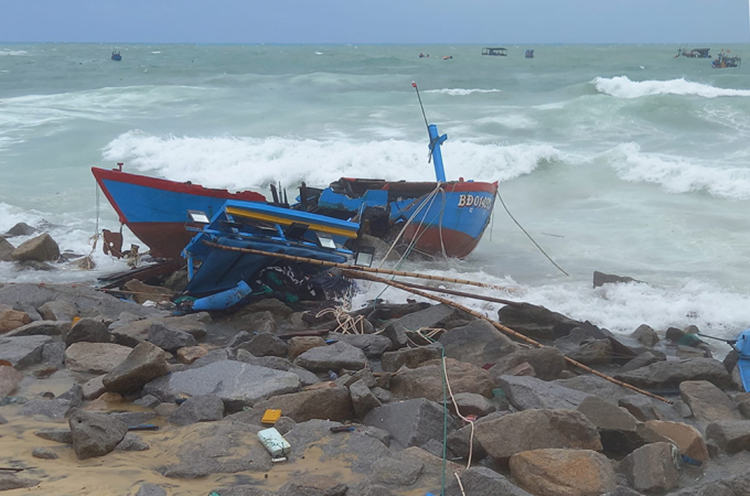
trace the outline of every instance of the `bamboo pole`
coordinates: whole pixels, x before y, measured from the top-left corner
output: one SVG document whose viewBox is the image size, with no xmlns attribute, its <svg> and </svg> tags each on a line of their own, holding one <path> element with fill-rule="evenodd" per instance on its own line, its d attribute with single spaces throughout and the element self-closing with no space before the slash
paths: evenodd
<svg viewBox="0 0 750 496">
<path fill-rule="evenodd" d="M 349 264 L 339 263 L 320 260 L 307 257 L 303 257 L 248 248 L 232 247 L 223 245 L 209 241 L 203 240 L 204 244 L 213 248 L 250 254 L 258 255 L 321 266 L 344 269 L 355 270 L 365 272 L 390 275 L 423 279 L 462 284 L 492 289 L 500 291 L 507 291 L 511 289 L 506 287 L 478 282 L 469 280 L 422 274 L 410 272 L 357 266 Z"/>
<path fill-rule="evenodd" d="M 359 272 L 347 270 L 343 272 L 346 277 L 356 279 L 363 279 L 382 283 L 444 304 L 463 311 L 488 322 L 500 331 L 516 338 L 538 348 L 546 347 L 544 345 L 477 312 L 463 305 L 454 302 L 445 298 L 420 291 L 395 281 L 391 281 L 383 278 Z M 662 401 L 668 404 L 674 404 L 671 400 L 646 391 L 597 371 L 571 358 L 564 356 L 566 362 L 573 366 L 604 379 L 617 385 L 652 398 Z"/>
<path fill-rule="evenodd" d="M 521 306 L 523 303 L 510 300 L 483 295 L 470 293 L 462 291 L 445 288 L 440 288 L 401 281 L 402 284 L 411 288 L 434 292 L 442 293 L 474 299 L 513 306 Z"/>
</svg>

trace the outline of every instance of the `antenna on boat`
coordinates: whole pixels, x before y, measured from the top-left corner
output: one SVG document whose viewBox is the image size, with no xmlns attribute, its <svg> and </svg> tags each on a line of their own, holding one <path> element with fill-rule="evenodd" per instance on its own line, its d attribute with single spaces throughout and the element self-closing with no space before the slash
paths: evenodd
<svg viewBox="0 0 750 496">
<path fill-rule="evenodd" d="M 411 82 L 416 92 L 426 127 L 427 127 L 428 132 L 429 139 L 430 137 L 428 163 L 429 163 L 430 159 L 435 158 L 433 163 L 438 183 L 439 182 L 446 182 L 446 178 L 444 170 L 440 146 L 447 138 L 447 135 L 440 136 L 438 133 L 437 126 L 429 124 L 426 118 L 426 114 L 423 106 L 417 84 L 416 82 Z"/>
</svg>

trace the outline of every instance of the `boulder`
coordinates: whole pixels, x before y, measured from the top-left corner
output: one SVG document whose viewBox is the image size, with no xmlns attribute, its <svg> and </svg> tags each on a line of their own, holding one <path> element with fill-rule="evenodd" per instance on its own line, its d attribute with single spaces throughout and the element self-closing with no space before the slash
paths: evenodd
<svg viewBox="0 0 750 496">
<path fill-rule="evenodd" d="M 315 372 L 324 372 L 330 370 L 336 371 L 341 369 L 358 370 L 363 368 L 367 362 L 365 355 L 360 349 L 343 342 L 337 342 L 329 346 L 312 348 L 298 356 L 293 363 L 296 365 Z"/>
<path fill-rule="evenodd" d="M 472 496 L 532 496 L 512 483 L 502 475 L 486 467 L 480 466 L 476 466 L 468 469 L 460 474 L 461 488 L 455 478 L 451 478 L 446 487 L 445 496 L 463 496 L 464 494 Z"/>
<path fill-rule="evenodd" d="M 440 337 L 439 341 L 445 350 L 446 357 L 468 362 L 479 367 L 496 363 L 504 357 L 519 350 L 519 346 L 512 341 L 487 321 L 478 319 L 465 326 L 454 328 Z"/>
<path fill-rule="evenodd" d="M 329 333 L 328 339 L 333 339 L 338 341 L 342 341 L 348 344 L 361 349 L 367 357 L 372 358 L 380 357 L 388 348 L 391 344 L 391 340 L 385 336 L 378 334 L 349 334 Z"/>
<path fill-rule="evenodd" d="M 272 356 L 281 357 L 287 357 L 289 350 L 289 345 L 283 340 L 274 334 L 268 333 L 259 333 L 246 342 L 236 347 L 238 349 L 243 349 L 249 352 L 256 357 Z"/>
<path fill-rule="evenodd" d="M 42 354 L 44 345 L 53 341 L 53 337 L 47 336 L 32 335 L 30 336 L 6 337 L 0 336 L 0 360 L 4 360 L 10 362 L 13 367 L 19 370 L 42 362 Z"/>
<path fill-rule="evenodd" d="M 42 321 L 35 321 L 17 328 L 5 334 L 6 337 L 39 335 L 52 336 L 56 336 L 65 335 L 70 329 L 72 323 L 65 321 L 50 321 L 44 320 Z"/>
<path fill-rule="evenodd" d="M 133 293 L 133 300 L 140 305 L 147 301 L 160 302 L 168 302 L 175 292 L 165 287 L 148 285 L 136 279 L 131 279 L 125 283 L 123 287 L 124 289 Z"/>
<path fill-rule="evenodd" d="M 339 478 L 323 475 L 304 474 L 295 477 L 280 488 L 277 492 L 277 496 L 343 496 L 347 494 L 348 488 L 347 484 L 341 482 Z"/>
<path fill-rule="evenodd" d="M 64 340 L 67 346 L 80 342 L 105 343 L 109 343 L 113 340 L 106 326 L 99 320 L 84 318 L 77 321 L 64 336 Z"/>
<path fill-rule="evenodd" d="M 0 334 L 3 334 L 23 326 L 31 322 L 30 316 L 25 312 L 16 310 L 9 308 L 0 308 Z"/>
<path fill-rule="evenodd" d="M 704 426 L 714 421 L 721 420 L 742 420 L 743 418 L 739 411 L 734 401 L 725 393 L 711 382 L 705 381 L 686 381 L 681 383 L 679 387 L 681 397 L 690 408 L 696 420 Z"/>
<path fill-rule="evenodd" d="M 14 392 L 25 376 L 10 366 L 4 365 L 0 365 L 0 399 Z"/>
<path fill-rule="evenodd" d="M 518 483 L 536 496 L 598 496 L 617 487 L 617 478 L 611 463 L 604 455 L 587 449 L 574 450 L 566 449 L 539 449 L 515 454 L 510 459 L 511 475 Z"/>
<path fill-rule="evenodd" d="M 374 408 L 382 406 L 382 404 L 373 394 L 367 385 L 364 380 L 360 379 L 349 386 L 351 400 L 356 418 L 364 418 L 367 413 Z"/>
<path fill-rule="evenodd" d="M 479 460 L 485 458 L 487 454 L 480 444 L 473 437 L 472 425 L 468 424 L 460 428 L 448 435 L 447 442 L 447 447 L 456 455 L 467 460 L 471 451 L 473 460 Z M 473 422 L 475 426 L 481 423 L 500 418 L 511 413 L 508 411 L 499 411 L 480 418 Z"/>
<path fill-rule="evenodd" d="M 585 365 L 592 366 L 608 364 L 612 362 L 613 349 L 612 342 L 608 339 L 592 339 L 583 343 L 577 348 L 567 353 L 568 357 Z"/>
<path fill-rule="evenodd" d="M 389 432 L 394 440 L 403 447 L 423 445 L 432 439 L 443 440 L 444 408 L 434 402 L 421 398 L 390 403 L 373 409 L 362 419 L 365 425 L 381 428 Z M 455 430 L 455 423 L 449 416 L 448 421 L 448 432 Z"/>
<path fill-rule="evenodd" d="M 489 455 L 503 463 L 516 453 L 532 450 L 552 448 L 593 450 L 600 451 L 602 446 L 596 427 L 580 412 L 573 410 L 527 410 L 475 424 L 475 441 L 480 443 Z"/>
<path fill-rule="evenodd" d="M 709 461 L 709 456 L 708 451 L 703 437 L 697 429 L 690 425 L 678 422 L 662 421 L 652 420 L 646 422 L 646 426 L 661 436 L 676 444 L 682 453 L 696 460 L 703 461 Z"/>
<path fill-rule="evenodd" d="M 280 300 L 273 298 L 266 298 L 251 303 L 244 307 L 240 312 L 242 314 L 251 314 L 249 315 L 265 312 L 269 312 L 270 315 L 279 320 L 285 319 L 295 312 L 294 310 Z"/>
<path fill-rule="evenodd" d="M 148 483 L 143 483 L 140 487 L 138 491 L 135 496 L 167 496 L 166 491 L 162 488 L 160 486 Z M 225 492 L 220 494 L 226 494 Z"/>
<path fill-rule="evenodd" d="M 615 404 L 622 398 L 633 394 L 632 391 L 598 376 L 591 374 L 583 374 L 564 379 L 559 379 L 552 382 L 557 385 L 600 397 Z"/>
<path fill-rule="evenodd" d="M 605 284 L 621 283 L 642 282 L 627 276 L 620 276 L 612 274 L 608 274 L 597 271 L 594 271 L 593 276 L 593 287 L 595 288 L 603 286 Z"/>
<path fill-rule="evenodd" d="M 22 262 L 27 261 L 37 261 L 41 262 L 50 261 L 56 261 L 60 256 L 60 251 L 58 245 L 49 234 L 45 233 L 28 240 L 21 244 L 12 252 L 11 257 L 15 260 Z"/>
<path fill-rule="evenodd" d="M 25 403 L 21 409 L 20 414 L 26 416 L 42 415 L 54 419 L 60 419 L 66 417 L 69 411 L 75 407 L 81 406 L 82 402 L 82 395 L 80 386 L 76 386 L 72 390 L 56 398 L 48 399 L 44 398 L 31 400 Z"/>
<path fill-rule="evenodd" d="M 35 435 L 43 439 L 65 444 L 72 444 L 73 442 L 72 433 L 69 428 L 62 429 L 55 428 L 51 429 L 45 429 L 34 431 L 34 435 Z"/>
<path fill-rule="evenodd" d="M 195 346 L 191 346 L 179 348 L 176 353 L 177 360 L 181 363 L 189 365 L 195 362 L 195 361 L 209 353 L 209 348 L 203 345 L 199 345 Z"/>
<path fill-rule="evenodd" d="M 581 402 L 577 409 L 587 417 L 598 429 L 604 452 L 609 454 L 624 455 L 650 442 L 657 442 L 666 440 L 648 428 L 634 417 L 626 410 L 595 396 L 589 396 Z"/>
<path fill-rule="evenodd" d="M 425 362 L 441 358 L 441 344 L 432 344 L 425 346 L 420 346 L 412 348 L 407 347 L 399 349 L 395 351 L 383 353 L 381 357 L 381 365 L 383 370 L 395 372 L 403 366 L 410 368 L 417 368 Z"/>
<path fill-rule="evenodd" d="M 43 459 L 55 459 L 60 458 L 55 451 L 51 449 L 43 447 L 37 447 L 32 450 L 32 456 L 36 458 Z"/>
<path fill-rule="evenodd" d="M 6 261 L 4 262 L 13 261 L 12 253 L 16 249 L 11 243 L 4 238 L 5 237 L 0 236 L 0 261 Z"/>
<path fill-rule="evenodd" d="M 732 384 L 731 376 L 726 370 L 721 362 L 707 358 L 694 358 L 659 362 L 627 372 L 615 375 L 616 378 L 635 386 L 649 390 L 673 390 L 679 388 L 679 384 L 685 381 L 708 381 L 720 388 L 730 388 Z"/>
<path fill-rule="evenodd" d="M 443 401 L 443 364 L 441 360 L 436 360 L 414 369 L 402 368 L 391 378 L 390 391 L 394 397 L 403 399 L 414 398 L 425 398 L 434 401 Z M 491 397 L 495 382 L 488 372 L 472 364 L 452 359 L 446 359 L 446 373 L 453 393 L 469 392 Z"/>
<path fill-rule="evenodd" d="M 750 450 L 750 421 L 746 420 L 721 420 L 709 424 L 706 428 L 706 437 L 707 441 L 712 442 L 722 450 L 730 455 L 745 450 Z"/>
<path fill-rule="evenodd" d="M 205 337 L 207 333 L 206 323 L 212 322 L 209 312 L 199 312 L 180 316 L 170 316 L 159 320 L 169 327 L 189 333 L 197 340 L 199 340 Z"/>
<path fill-rule="evenodd" d="M 64 300 L 53 300 L 45 303 L 37 309 L 44 320 L 53 321 L 72 321 L 74 317 L 78 316 L 78 311 L 74 305 L 68 301 Z"/>
<path fill-rule="evenodd" d="M 475 393 L 463 392 L 454 394 L 455 406 L 453 401 L 449 402 L 449 408 L 453 414 L 456 414 L 456 406 L 458 407 L 458 411 L 462 416 L 473 415 L 477 417 L 483 417 L 493 412 L 497 409 L 496 405 L 485 397 Z"/>
<path fill-rule="evenodd" d="M 170 415 L 168 419 L 168 423 L 179 425 L 186 425 L 199 422 L 222 420 L 224 413 L 224 404 L 220 397 L 213 394 L 193 396 L 180 405 L 179 409 Z"/>
<path fill-rule="evenodd" d="M 150 447 L 141 437 L 134 434 L 130 432 L 128 432 L 120 443 L 116 446 L 115 450 L 118 451 L 132 452 L 137 451 L 145 451 L 150 449 Z"/>
<path fill-rule="evenodd" d="M 566 336 L 572 329 L 582 324 L 556 312 L 551 311 L 543 307 L 526 303 L 516 305 L 507 305 L 501 308 L 498 312 L 499 321 L 504 325 L 518 332 L 534 339 L 551 340 Z"/>
<path fill-rule="evenodd" d="M 245 406 L 250 406 L 267 397 L 297 391 L 300 387 L 299 377 L 291 373 L 229 360 L 223 360 L 200 367 L 176 372 L 153 380 L 144 386 L 144 391 L 166 401 L 173 401 L 181 394 L 192 396 L 207 394 L 215 394 L 222 398 L 228 410 L 238 410 Z"/>
<path fill-rule="evenodd" d="M 293 364 L 287 360 L 279 357 L 257 357 L 244 350 L 237 350 L 236 360 L 241 362 L 268 368 L 290 372 L 298 376 L 302 386 L 309 386 L 320 382 L 317 376 L 308 370 Z M 199 366 L 202 359 L 194 363 Z"/>
<path fill-rule="evenodd" d="M 13 489 L 28 488 L 38 485 L 41 480 L 22 477 L 18 477 L 17 475 L 10 473 L 0 473 L 0 491 L 13 490 Z"/>
<path fill-rule="evenodd" d="M 403 456 L 403 452 L 393 457 L 385 457 L 381 458 L 375 462 L 369 475 L 371 481 L 376 484 L 382 484 L 386 486 L 401 488 L 415 484 L 419 478 L 424 468 L 424 464 L 417 459 L 407 456 Z"/>
<path fill-rule="evenodd" d="M 79 372 L 84 372 L 96 374 L 104 374 L 113 370 L 124 361 L 131 354 L 132 349 L 124 346 L 108 343 L 98 343 L 80 342 L 70 345 L 65 352 L 65 365 L 68 370 Z"/>
<path fill-rule="evenodd" d="M 522 349 L 514 352 L 500 359 L 489 371 L 492 376 L 497 378 L 503 375 L 522 375 L 520 374 L 509 374 L 510 371 L 524 363 L 528 363 L 533 369 L 535 377 L 547 381 L 558 379 L 562 371 L 566 369 L 566 364 L 564 356 L 558 349 L 551 347 L 542 347 L 544 348 Z"/>
<path fill-rule="evenodd" d="M 660 340 L 655 330 L 646 324 L 642 324 L 629 336 L 634 339 L 646 347 L 651 348 L 655 346 Z"/>
<path fill-rule="evenodd" d="M 649 351 L 641 354 L 630 360 L 621 367 L 619 372 L 622 374 L 639 368 L 647 366 L 665 359 Z"/>
<path fill-rule="evenodd" d="M 277 395 L 255 404 L 254 408 L 260 411 L 268 409 L 280 409 L 284 415 L 298 422 L 305 422 L 312 419 L 319 419 L 337 421 L 346 421 L 354 418 L 354 412 L 348 388 L 342 387 L 323 387 L 321 388 L 287 394 Z"/>
<path fill-rule="evenodd" d="M 84 400 L 93 400 L 98 398 L 107 391 L 103 383 L 104 376 L 100 375 L 91 379 L 82 385 L 82 392 Z"/>
<path fill-rule="evenodd" d="M 656 408 L 650 399 L 640 394 L 633 394 L 621 398 L 618 402 L 618 406 L 625 408 L 630 413 L 638 420 L 642 422 L 645 422 L 653 420 L 663 420 L 664 416 Z"/>
<path fill-rule="evenodd" d="M 678 487 L 679 481 L 678 469 L 674 461 L 676 455 L 672 450 L 678 450 L 674 445 L 668 442 L 661 442 L 648 444 L 634 451 L 623 459 L 619 465 L 619 471 L 626 476 L 630 484 L 636 491 L 648 493 L 656 492 L 661 493 L 669 491 Z"/>
<path fill-rule="evenodd" d="M 107 415 L 87 412 L 80 409 L 73 409 L 69 417 L 69 425 L 73 439 L 73 447 L 77 457 L 82 460 L 93 457 L 102 456 L 114 450 L 117 445 L 121 442 L 127 433 L 128 429 L 127 425 L 123 422 Z"/>
<path fill-rule="evenodd" d="M 406 315 L 395 320 L 388 324 L 382 333 L 382 335 L 390 339 L 392 343 L 392 349 L 398 349 L 406 346 L 408 342 L 406 334 L 407 331 L 414 331 L 424 328 L 433 328 L 438 327 L 440 323 L 449 319 L 455 315 L 457 311 L 452 307 L 442 304 L 438 304 Z"/>
<path fill-rule="evenodd" d="M 28 236 L 35 234 L 40 230 L 23 222 L 19 222 L 9 229 L 3 236 L 5 237 Z"/>
<path fill-rule="evenodd" d="M 115 343 L 126 346 L 135 347 L 140 343 L 148 340 L 149 331 L 154 321 L 150 319 L 142 319 L 125 322 L 115 327 L 113 323 L 109 328 L 112 336 Z"/>
<path fill-rule="evenodd" d="M 313 348 L 318 347 L 326 346 L 326 342 L 322 337 L 316 336 L 300 336 L 296 337 L 292 337 L 289 341 L 288 357 L 291 361 L 306 351 Z"/>
<path fill-rule="evenodd" d="M 167 325 L 159 320 L 151 324 L 148 333 L 148 341 L 157 346 L 171 353 L 175 352 L 180 348 L 190 346 L 195 346 L 197 343 L 193 335 L 187 332 Z"/>
<path fill-rule="evenodd" d="M 164 350 L 148 342 L 143 342 L 130 351 L 126 358 L 122 362 L 103 377 L 103 384 L 106 390 L 125 394 L 135 392 L 142 388 L 148 382 L 169 372 L 169 366 L 166 361 Z"/>
<path fill-rule="evenodd" d="M 536 409 L 574 409 L 589 395 L 580 391 L 562 386 L 553 382 L 544 381 L 534 377 L 526 376 L 499 376 L 496 383 L 504 392 L 511 404 L 519 410 Z"/>
</svg>

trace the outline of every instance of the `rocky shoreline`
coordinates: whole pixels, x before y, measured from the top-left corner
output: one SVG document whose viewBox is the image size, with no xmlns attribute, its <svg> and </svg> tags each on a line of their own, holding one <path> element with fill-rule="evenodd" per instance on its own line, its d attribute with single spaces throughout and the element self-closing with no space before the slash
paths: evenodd
<svg viewBox="0 0 750 496">
<path fill-rule="evenodd" d="M 4 284 L 0 289 L 0 466 L 0 472 L 0 489 L 12 494 L 69 494 L 80 467 L 86 467 L 90 494 L 206 494 L 210 490 L 222 496 L 335 496 L 440 495 L 444 481 L 446 495 L 624 496 L 629 495 L 750 495 L 750 394 L 741 391 L 734 352 L 722 362 L 711 357 L 710 349 L 696 337 L 697 328 L 654 330 L 643 324 L 627 338 L 530 304 L 503 305 L 493 320 L 546 346 L 538 349 L 512 340 L 488 322 L 443 304 L 377 302 L 348 313 L 305 301 L 291 307 L 275 299 L 260 300 L 232 313 L 172 316 L 170 299 L 185 275 L 177 272 L 168 278 L 167 287 L 130 282 L 113 296 L 81 284 Z M 282 410 L 275 427 L 292 446 L 286 461 L 276 464 L 258 439 L 265 411 Z M 572 366 L 566 356 L 616 379 L 663 397 L 665 401 L 632 391 Z M 92 490 L 91 477 L 105 480 L 124 463 L 136 474 L 131 480 L 112 477 L 110 491 Z"/>
</svg>

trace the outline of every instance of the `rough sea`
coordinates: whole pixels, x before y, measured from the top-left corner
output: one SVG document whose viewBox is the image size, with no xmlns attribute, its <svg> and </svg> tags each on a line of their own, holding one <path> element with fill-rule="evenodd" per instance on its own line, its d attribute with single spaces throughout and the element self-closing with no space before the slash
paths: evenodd
<svg viewBox="0 0 750 496">
<path fill-rule="evenodd" d="M 704 333 L 731 338 L 750 325 L 750 84 L 747 67 L 713 70 L 708 59 L 674 58 L 678 45 L 508 46 L 508 57 L 481 56 L 481 46 L 316 45 L 280 46 L 45 44 L 0 46 L 0 234 L 18 222 L 53 224 L 50 232 L 63 249 L 86 255 L 96 228 L 118 229 L 115 212 L 97 191 L 90 167 L 114 167 L 124 161 L 126 171 L 234 190 L 255 189 L 267 193 L 269 184 L 281 182 L 292 198 L 300 182 L 323 186 L 341 176 L 434 181 L 434 172 L 427 160 L 427 131 L 411 81 L 418 82 L 428 120 L 449 136 L 443 150 L 447 177 L 499 182 L 501 197 L 520 224 L 570 276 L 560 273 L 512 221 L 498 201 L 493 220 L 477 250 L 464 261 L 407 263 L 401 268 L 453 275 L 510 286 L 514 292 L 493 294 L 534 303 L 627 334 L 644 322 L 659 330 L 696 324 Z M 99 244 L 95 252 L 96 271 L 17 272 L 12 264 L 0 262 L 0 281 L 86 281 L 127 267 L 101 253 Z M 592 274 L 596 270 L 644 281 L 592 288 Z M 723 48 L 750 59 L 750 46 L 710 46 L 714 56 Z M 493 316 L 498 306 L 474 302 L 473 306 Z M 391 289 L 382 297 L 402 301 L 404 296 Z M 122 62 L 109 60 L 114 49 L 122 52 Z M 536 49 L 534 59 L 524 59 L 526 48 Z M 382 288 L 365 287 L 368 296 L 377 295 Z M 125 246 L 139 241 L 129 234 Z"/>
</svg>

